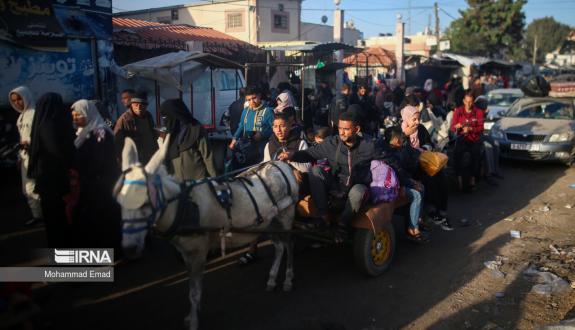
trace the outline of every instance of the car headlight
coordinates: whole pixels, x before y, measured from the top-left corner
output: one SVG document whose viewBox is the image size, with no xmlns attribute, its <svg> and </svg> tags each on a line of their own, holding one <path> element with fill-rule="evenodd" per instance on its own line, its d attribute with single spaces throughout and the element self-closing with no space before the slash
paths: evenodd
<svg viewBox="0 0 575 330">
<path fill-rule="evenodd" d="M 491 136 L 496 139 L 505 139 L 505 135 L 504 133 L 496 123 L 491 129 Z"/>
<path fill-rule="evenodd" d="M 572 132 L 566 132 L 564 133 L 552 134 L 549 139 L 549 142 L 562 142 L 569 141 L 574 138 L 574 133 Z"/>
</svg>

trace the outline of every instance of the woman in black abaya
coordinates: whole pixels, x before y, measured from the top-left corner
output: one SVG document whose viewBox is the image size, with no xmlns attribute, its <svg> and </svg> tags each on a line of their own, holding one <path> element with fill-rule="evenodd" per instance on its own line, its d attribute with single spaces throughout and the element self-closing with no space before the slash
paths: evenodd
<svg viewBox="0 0 575 330">
<path fill-rule="evenodd" d="M 72 124 L 72 119 L 65 107 L 61 95 L 54 93 L 46 93 L 38 99 L 32 127 L 29 155 L 30 154 L 28 173 L 28 177 L 36 179 L 36 191 L 40 196 L 42 209 L 44 216 L 48 247 L 69 247 L 71 243 L 69 218 L 66 213 L 66 205 L 64 199 L 70 192 L 70 177 L 69 172 L 72 167 L 74 151 L 74 130 Z"/>
</svg>

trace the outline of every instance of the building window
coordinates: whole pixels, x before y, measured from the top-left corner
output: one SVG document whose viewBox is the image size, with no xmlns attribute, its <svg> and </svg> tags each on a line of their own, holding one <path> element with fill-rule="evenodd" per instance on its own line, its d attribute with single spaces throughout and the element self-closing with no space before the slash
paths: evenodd
<svg viewBox="0 0 575 330">
<path fill-rule="evenodd" d="M 226 32 L 240 32 L 244 31 L 244 16 L 243 12 L 226 12 Z"/>
<path fill-rule="evenodd" d="M 172 21 L 170 16 L 162 16 L 160 17 L 156 17 L 157 22 L 165 24 L 172 24 Z"/>
<path fill-rule="evenodd" d="M 283 33 L 289 33 L 289 12 L 272 11 L 272 32 Z"/>
<path fill-rule="evenodd" d="M 171 12 L 171 19 L 174 20 L 174 21 L 179 19 L 179 14 L 178 9 L 172 9 Z"/>
</svg>

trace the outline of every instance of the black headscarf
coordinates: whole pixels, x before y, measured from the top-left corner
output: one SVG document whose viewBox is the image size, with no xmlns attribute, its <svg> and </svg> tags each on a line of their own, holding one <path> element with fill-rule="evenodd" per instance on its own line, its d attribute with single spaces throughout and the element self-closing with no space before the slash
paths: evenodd
<svg viewBox="0 0 575 330">
<path fill-rule="evenodd" d="M 52 159 L 57 158 L 60 163 L 51 165 L 59 165 L 70 166 L 72 162 L 74 150 L 74 143 L 75 135 L 72 122 L 72 117 L 69 111 L 65 107 L 61 95 L 56 93 L 46 93 L 39 98 L 36 104 L 35 113 L 31 133 L 31 142 L 29 152 L 30 157 L 29 161 L 28 176 L 31 178 L 37 178 L 41 170 L 38 166 L 42 145 L 55 146 L 58 148 L 51 148 L 51 153 L 58 153 L 50 155 Z M 65 171 L 69 170 L 66 167 Z"/>
<path fill-rule="evenodd" d="M 178 157 L 181 152 L 196 146 L 197 141 L 202 133 L 202 128 L 200 123 L 192 116 L 184 102 L 180 99 L 171 99 L 163 102 L 160 107 L 162 115 L 165 116 L 165 125 L 169 134 L 171 134 L 171 138 L 168 147 L 166 160 L 168 161 Z"/>
</svg>

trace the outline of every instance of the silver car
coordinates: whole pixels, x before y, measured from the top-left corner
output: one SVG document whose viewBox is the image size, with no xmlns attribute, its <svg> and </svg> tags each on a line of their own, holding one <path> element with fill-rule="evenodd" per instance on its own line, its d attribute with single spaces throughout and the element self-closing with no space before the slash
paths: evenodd
<svg viewBox="0 0 575 330">
<path fill-rule="evenodd" d="M 505 115 L 491 128 L 491 135 L 500 145 L 502 157 L 509 158 L 532 160 L 544 160 L 559 161 L 572 166 L 575 161 L 575 98 L 538 97 L 525 97 L 516 101 Z"/>
<path fill-rule="evenodd" d="M 505 115 L 515 100 L 523 97 L 523 92 L 519 89 L 495 89 L 487 92 L 487 100 L 488 106 L 484 122 L 484 129 L 486 132 L 490 130 L 495 123 L 504 115 Z"/>
</svg>

